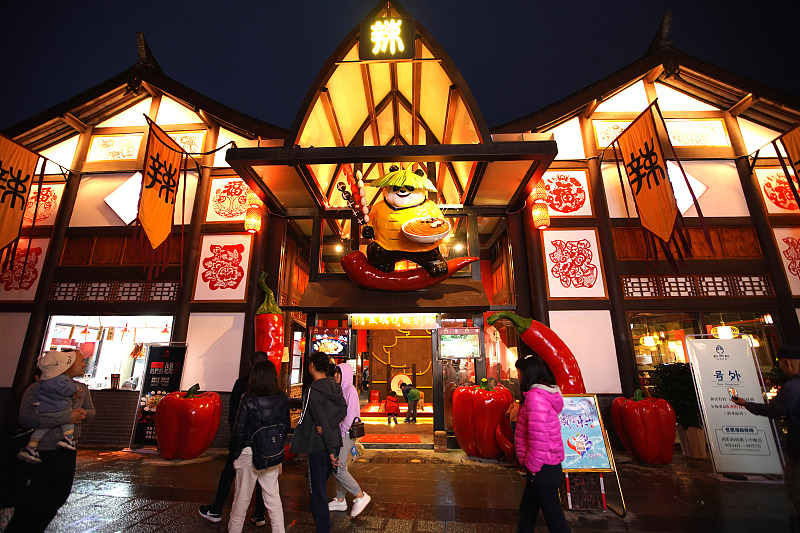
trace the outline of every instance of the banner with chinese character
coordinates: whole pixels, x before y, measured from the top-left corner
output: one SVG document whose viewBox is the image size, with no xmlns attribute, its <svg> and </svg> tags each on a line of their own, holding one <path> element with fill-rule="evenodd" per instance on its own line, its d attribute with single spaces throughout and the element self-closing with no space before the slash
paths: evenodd
<svg viewBox="0 0 800 533">
<path fill-rule="evenodd" d="M 758 377 L 755 356 L 748 340 L 740 338 L 724 339 L 693 336 L 687 336 L 686 344 L 697 394 L 700 404 L 705 431 L 715 471 L 719 473 L 762 474 L 782 475 L 780 455 L 769 418 L 752 414 L 743 407 L 732 402 L 731 396 L 735 395 L 751 402 L 763 404 L 764 398 Z"/>
<path fill-rule="evenodd" d="M 139 447 L 145 445 L 157 446 L 155 430 L 155 415 L 159 401 L 168 393 L 180 390 L 180 386 L 187 348 L 186 344 L 182 343 L 165 345 L 152 344 L 147 346 L 147 360 L 142 380 L 134 427 L 131 435 L 130 448 Z"/>
<path fill-rule="evenodd" d="M 150 121 L 150 128 L 143 172 L 143 180 L 138 215 L 138 219 L 153 249 L 157 248 L 165 241 L 172 231 L 172 223 L 176 197 L 179 184 L 181 164 L 185 153 L 181 146 L 172 139 L 160 128 Z"/>
<path fill-rule="evenodd" d="M 677 216 L 677 206 L 672 187 L 667 175 L 665 161 L 656 130 L 652 107 L 648 107 L 617 139 L 626 172 L 642 225 L 666 243 L 671 239 Z"/>
<path fill-rule="evenodd" d="M 39 155 L 4 137 L 0 136 L 0 252 L 16 240 L 19 235 L 23 217 L 29 197 Z"/>
</svg>

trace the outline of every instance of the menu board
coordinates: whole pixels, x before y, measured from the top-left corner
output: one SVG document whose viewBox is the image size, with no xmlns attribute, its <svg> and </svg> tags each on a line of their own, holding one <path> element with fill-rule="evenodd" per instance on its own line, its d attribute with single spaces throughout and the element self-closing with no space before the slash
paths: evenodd
<svg viewBox="0 0 800 533">
<path fill-rule="evenodd" d="M 185 343 L 176 343 L 167 345 L 147 345 L 147 362 L 145 367 L 134 426 L 131 437 L 130 447 L 149 445 L 157 445 L 155 429 L 155 415 L 158 403 L 162 397 L 171 392 L 180 390 L 180 385 L 187 347 Z"/>
<path fill-rule="evenodd" d="M 312 327 L 309 331 L 311 342 L 311 351 L 318 351 L 326 354 L 332 357 L 343 358 L 349 357 L 349 352 L 348 347 L 350 335 L 350 328 L 328 328 Z"/>
<path fill-rule="evenodd" d="M 563 471 L 613 471 L 608 452 L 610 448 L 598 408 L 596 396 L 592 395 L 563 395 L 564 406 L 559 416 L 562 438 L 565 454 L 565 458 L 562 464 Z"/>
<path fill-rule="evenodd" d="M 767 417 L 755 415 L 730 400 L 732 394 L 751 402 L 763 404 L 764 399 L 757 372 L 755 356 L 748 340 L 738 338 L 728 339 L 687 337 L 687 347 L 702 413 L 707 439 L 716 472 L 748 474 L 770 474 L 779 475 L 783 473 L 780 456 L 770 421 Z"/>
<path fill-rule="evenodd" d="M 440 356 L 441 359 L 480 359 L 480 344 L 481 338 L 480 329 L 476 327 L 468 327 L 466 328 L 440 328 L 438 332 L 439 336 Z"/>
</svg>

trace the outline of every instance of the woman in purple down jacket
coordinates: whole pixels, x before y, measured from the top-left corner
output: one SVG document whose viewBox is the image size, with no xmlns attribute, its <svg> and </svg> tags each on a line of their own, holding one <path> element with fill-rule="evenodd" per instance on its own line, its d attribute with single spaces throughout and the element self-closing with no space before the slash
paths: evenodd
<svg viewBox="0 0 800 533">
<path fill-rule="evenodd" d="M 561 435 L 559 415 L 563 407 L 563 399 L 552 373 L 544 361 L 537 355 L 533 354 L 518 360 L 515 365 L 519 372 L 523 401 L 518 411 L 515 435 L 515 444 L 518 461 L 527 471 L 527 480 L 520 506 L 519 533 L 534 532 L 540 508 L 550 532 L 570 532 L 558 494 L 562 478 L 561 463 L 565 457 Z"/>
</svg>

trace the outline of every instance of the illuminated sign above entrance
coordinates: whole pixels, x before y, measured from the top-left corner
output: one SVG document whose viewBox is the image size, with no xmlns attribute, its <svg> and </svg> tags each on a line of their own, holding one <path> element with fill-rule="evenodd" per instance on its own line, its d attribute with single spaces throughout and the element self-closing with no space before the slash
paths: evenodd
<svg viewBox="0 0 800 533">
<path fill-rule="evenodd" d="M 415 58 L 415 29 L 413 19 L 405 18 L 381 18 L 377 19 L 370 19 L 362 21 L 360 29 L 359 56 L 360 60 L 376 60 L 411 59 Z"/>
<path fill-rule="evenodd" d="M 438 314 L 415 313 L 413 314 L 350 314 L 352 328 L 355 329 L 422 329 L 429 330 L 438 328 Z"/>
</svg>

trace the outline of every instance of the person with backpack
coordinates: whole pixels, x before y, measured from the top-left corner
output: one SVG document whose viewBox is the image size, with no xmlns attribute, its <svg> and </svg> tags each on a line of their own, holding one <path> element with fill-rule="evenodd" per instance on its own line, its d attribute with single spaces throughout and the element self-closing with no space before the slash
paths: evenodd
<svg viewBox="0 0 800 533">
<path fill-rule="evenodd" d="M 331 523 L 326 484 L 333 470 L 339 467 L 338 456 L 342 441 L 339 425 L 344 419 L 347 413 L 347 407 L 341 387 L 327 376 L 330 359 L 324 352 L 313 351 L 308 358 L 308 370 L 313 382 L 304 389 L 302 396 L 302 411 L 291 442 L 290 452 L 297 454 L 308 454 L 309 491 L 311 511 L 318 533 L 331 533 Z"/>
<path fill-rule="evenodd" d="M 252 366 L 247 391 L 242 397 L 234 426 L 233 443 L 230 453 L 234 458 L 235 480 L 235 493 L 228 526 L 228 533 L 238 533 L 242 531 L 247 511 L 256 481 L 260 485 L 264 503 L 268 511 L 272 533 L 285 533 L 284 515 L 279 490 L 278 478 L 282 471 L 285 449 L 286 434 L 291 425 L 288 396 L 279 387 L 276 368 L 271 361 L 262 361 Z"/>
<path fill-rule="evenodd" d="M 231 436 L 228 445 L 229 452 L 223 469 L 220 474 L 216 494 L 214 500 L 211 504 L 199 506 L 199 514 L 209 521 L 216 523 L 222 521 L 222 512 L 235 476 L 234 462 L 235 458 L 231 453 L 234 440 L 234 428 L 241 398 L 248 388 L 250 374 L 249 372 L 235 381 L 229 400 L 228 422 Z M 260 490 L 255 492 L 255 506 L 254 513 L 251 519 L 257 526 L 264 526 L 266 512 Z M 265 351 L 255 351 L 250 358 L 250 369 L 259 362 L 269 360 Z"/>
</svg>

